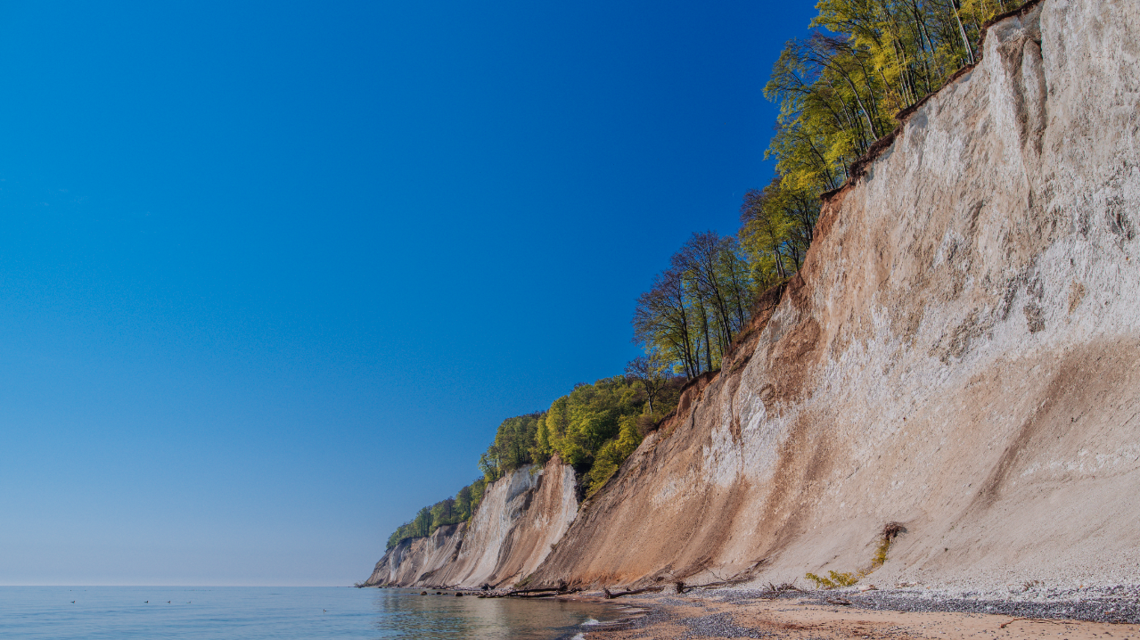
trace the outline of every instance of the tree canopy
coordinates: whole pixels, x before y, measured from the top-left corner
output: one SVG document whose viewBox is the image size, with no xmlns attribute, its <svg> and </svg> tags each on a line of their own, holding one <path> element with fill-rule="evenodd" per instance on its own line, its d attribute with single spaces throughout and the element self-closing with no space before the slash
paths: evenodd
<svg viewBox="0 0 1140 640">
<path fill-rule="evenodd" d="M 485 478 L 481 477 L 459 490 L 455 497 L 449 497 L 433 505 L 422 507 L 412 520 L 399 526 L 388 538 L 386 549 L 391 549 L 404 540 L 428 536 L 441 526 L 460 523 L 468 520 L 474 513 L 482 499 L 486 483 Z"/>
<path fill-rule="evenodd" d="M 719 236 L 716 232 L 695 233 L 671 259 L 670 268 L 657 276 L 651 289 L 639 297 L 633 319 L 635 340 L 645 345 L 647 353 L 670 363 L 675 373 L 691 378 L 719 367 L 719 362 L 728 349 L 734 336 L 747 324 L 755 289 L 754 278 L 745 255 L 735 238 Z"/>
<path fill-rule="evenodd" d="M 543 464 L 555 455 L 578 470 L 588 494 L 598 491 L 641 442 L 645 429 L 659 421 L 663 412 L 675 406 L 681 381 L 667 372 L 658 371 L 646 387 L 646 379 L 632 375 L 621 375 L 599 380 L 593 384 L 579 383 L 570 393 L 555 400 L 547 411 L 536 412 L 506 419 L 499 425 L 493 442 L 477 461 L 482 476 L 452 497 L 422 508 L 413 519 L 397 528 L 388 539 L 388 550 L 407 539 L 428 536 L 440 527 L 469 520 L 477 510 L 487 486 L 508 474 L 532 464 Z M 648 403 L 651 390 L 654 397 L 654 409 Z"/>
<path fill-rule="evenodd" d="M 774 199 L 805 196 L 810 198 L 843 185 L 854 163 L 877 140 L 895 128 L 895 116 L 943 85 L 961 66 L 976 63 L 983 24 L 997 14 L 1018 8 L 1022 2 L 989 0 L 820 0 L 810 35 L 788 41 L 765 87 L 765 96 L 779 105 L 776 133 L 765 156 L 776 160 L 778 177 L 775 186 L 764 190 Z"/>
</svg>

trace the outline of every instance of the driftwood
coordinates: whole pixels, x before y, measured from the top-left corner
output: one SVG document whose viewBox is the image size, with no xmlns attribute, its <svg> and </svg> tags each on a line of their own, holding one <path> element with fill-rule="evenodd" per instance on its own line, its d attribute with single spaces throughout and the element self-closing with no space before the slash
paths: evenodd
<svg viewBox="0 0 1140 640">
<path fill-rule="evenodd" d="M 1037 618 L 1023 617 L 1019 617 L 1010 620 L 1000 625 L 999 624 L 999 629 L 1003 629 L 1015 622 L 1019 621 L 1023 621 L 1039 623 L 1043 623 L 1063 625 L 1068 624 L 1077 624 L 1073 621 L 1061 620 L 1053 620 Z"/>
<path fill-rule="evenodd" d="M 678 593 L 683 593 L 691 590 L 698 589 L 713 588 L 725 586 L 731 586 L 744 583 L 749 580 L 745 578 L 722 580 L 714 582 L 696 585 L 687 585 L 679 580 L 676 584 Z"/>
<path fill-rule="evenodd" d="M 505 592 L 485 592 L 477 596 L 480 598 L 539 598 L 552 597 L 571 594 L 582 590 L 578 588 L 569 588 L 565 581 L 561 581 L 557 587 L 547 587 L 523 589 L 512 589 Z"/>
<path fill-rule="evenodd" d="M 547 592 L 552 592 L 567 591 L 565 585 L 561 585 L 557 587 L 537 588 L 515 590 L 511 590 L 507 593 L 514 595 L 519 595 L 536 593 Z"/>
<path fill-rule="evenodd" d="M 625 596 L 651 592 L 659 592 L 663 591 L 665 587 L 661 586 L 654 586 L 637 589 L 627 590 L 623 592 L 612 592 L 607 588 L 603 588 L 604 596 L 607 599 L 611 599 Z"/>
<path fill-rule="evenodd" d="M 767 558 L 762 558 L 754 563 L 746 569 L 727 578 L 723 578 L 707 566 L 707 562 L 701 563 L 698 568 L 698 571 L 707 571 L 718 580 L 709 583 L 692 585 L 687 585 L 678 578 L 675 582 L 677 593 L 680 594 L 690 590 L 697 589 L 714 588 L 726 586 L 732 586 L 748 582 L 752 577 L 757 568 L 758 568 L 767 562 Z"/>
<path fill-rule="evenodd" d="M 782 593 L 790 591 L 802 592 L 802 590 L 794 585 L 794 583 L 783 583 L 779 585 L 769 582 L 767 592 L 760 595 L 759 597 L 763 599 L 775 599 Z"/>
<path fill-rule="evenodd" d="M 527 598 L 538 598 L 553 597 L 572 594 L 581 591 L 581 589 L 574 588 L 576 589 L 558 590 L 546 590 L 538 592 L 527 593 L 519 592 L 508 592 L 504 597 Z"/>
</svg>

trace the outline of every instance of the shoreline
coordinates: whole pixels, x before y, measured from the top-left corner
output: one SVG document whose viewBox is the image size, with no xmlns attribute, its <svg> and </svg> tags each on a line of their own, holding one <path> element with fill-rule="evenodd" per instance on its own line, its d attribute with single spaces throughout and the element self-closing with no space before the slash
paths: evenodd
<svg viewBox="0 0 1140 640">
<path fill-rule="evenodd" d="M 1028 588 L 999 598 L 996 592 L 953 591 L 919 586 L 864 590 L 855 587 L 831 590 L 791 590 L 775 593 L 768 590 L 730 588 L 702 591 L 637 595 L 624 599 L 627 606 L 641 610 L 631 617 L 593 626 L 577 636 L 587 640 L 734 638 L 922 638 L 941 639 L 987 637 L 1030 638 L 1053 636 L 1070 639 L 1140 638 L 1140 585 L 1067 589 Z M 618 604 L 595 593 L 583 593 L 579 599 Z"/>
</svg>

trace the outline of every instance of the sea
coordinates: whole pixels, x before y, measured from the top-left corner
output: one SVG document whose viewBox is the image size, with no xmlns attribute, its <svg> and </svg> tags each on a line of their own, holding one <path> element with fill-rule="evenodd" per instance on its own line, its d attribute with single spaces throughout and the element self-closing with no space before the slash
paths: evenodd
<svg viewBox="0 0 1140 640">
<path fill-rule="evenodd" d="M 317 587 L 0 587 L 0 639 L 90 640 L 169 639 L 206 640 L 375 640 L 392 638 L 434 640 L 471 639 L 549 640 L 574 638 L 594 625 L 620 617 L 622 610 L 605 604 L 548 600 L 482 599 L 472 596 L 456 597 L 454 591 L 421 595 L 421 590 Z"/>
</svg>

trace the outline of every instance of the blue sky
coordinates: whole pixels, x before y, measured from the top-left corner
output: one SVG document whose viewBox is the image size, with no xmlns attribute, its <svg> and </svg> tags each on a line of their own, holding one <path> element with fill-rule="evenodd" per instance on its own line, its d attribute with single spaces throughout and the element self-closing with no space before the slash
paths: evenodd
<svg viewBox="0 0 1140 640">
<path fill-rule="evenodd" d="M 350 584 L 367 576 L 393 527 L 477 477 L 476 461 L 502 419 L 547 407 L 575 384 L 619 373 L 636 351 L 629 322 L 636 298 L 692 231 L 735 232 L 741 196 L 772 177 L 763 157 L 776 113 L 761 91 L 784 40 L 806 33 L 813 6 L 753 3 L 586 2 L 490 2 L 13 2 L 0 7 L 0 509 L 0 584 Z"/>
</svg>

